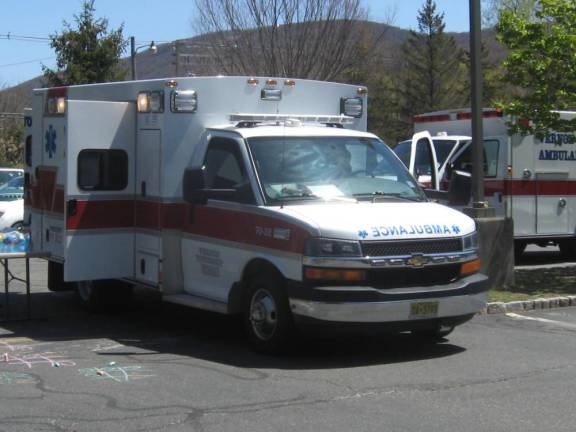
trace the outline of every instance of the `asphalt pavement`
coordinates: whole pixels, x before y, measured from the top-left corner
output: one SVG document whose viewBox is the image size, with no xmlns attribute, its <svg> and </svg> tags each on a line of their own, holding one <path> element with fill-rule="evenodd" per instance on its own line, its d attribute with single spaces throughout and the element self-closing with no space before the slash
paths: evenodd
<svg viewBox="0 0 576 432">
<path fill-rule="evenodd" d="M 261 356 L 250 351 L 236 319 L 165 304 L 149 293 L 138 291 L 129 310 L 97 315 L 82 310 L 71 293 L 47 293 L 42 262 L 33 262 L 32 320 L 0 321 L 0 432 L 57 431 L 362 431 L 574 431 L 576 418 L 573 407 L 576 394 L 576 308 L 478 316 L 438 344 L 419 343 L 409 335 L 360 334 L 345 338 L 329 334 L 302 338 L 288 354 L 280 357 Z M 14 318 L 26 312 L 21 284 L 16 284 L 11 297 Z"/>
</svg>

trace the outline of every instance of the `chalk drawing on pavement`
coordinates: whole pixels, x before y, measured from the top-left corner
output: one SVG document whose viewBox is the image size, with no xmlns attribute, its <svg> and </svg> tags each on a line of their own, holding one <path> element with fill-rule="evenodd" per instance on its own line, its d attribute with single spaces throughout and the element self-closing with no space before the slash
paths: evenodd
<svg viewBox="0 0 576 432">
<path fill-rule="evenodd" d="M 126 382 L 155 376 L 142 367 L 137 365 L 117 366 L 113 366 L 109 366 L 80 369 L 79 372 L 87 378 L 91 378 L 116 381 L 117 382 Z"/>
<path fill-rule="evenodd" d="M 31 368 L 40 364 L 49 365 L 52 367 L 57 367 L 76 366 L 74 361 L 67 359 L 63 356 L 56 353 L 50 352 L 38 353 L 16 354 L 6 352 L 0 356 L 0 363 L 4 362 L 10 365 L 22 365 Z"/>
<path fill-rule="evenodd" d="M 11 372 L 0 372 L 0 385 L 8 385 L 31 384 L 35 384 L 35 378 L 31 375 L 25 373 Z"/>
</svg>

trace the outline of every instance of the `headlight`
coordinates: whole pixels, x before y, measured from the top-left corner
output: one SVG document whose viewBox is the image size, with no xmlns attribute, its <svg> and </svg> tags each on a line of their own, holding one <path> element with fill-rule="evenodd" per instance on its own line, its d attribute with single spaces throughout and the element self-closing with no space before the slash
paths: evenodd
<svg viewBox="0 0 576 432">
<path fill-rule="evenodd" d="M 307 240 L 305 247 L 305 255 L 315 257 L 357 257 L 361 256 L 360 246 L 359 242 L 316 238 Z"/>
<path fill-rule="evenodd" d="M 476 232 L 473 233 L 464 237 L 463 238 L 463 250 L 466 251 L 474 251 L 478 250 L 478 236 Z"/>
</svg>

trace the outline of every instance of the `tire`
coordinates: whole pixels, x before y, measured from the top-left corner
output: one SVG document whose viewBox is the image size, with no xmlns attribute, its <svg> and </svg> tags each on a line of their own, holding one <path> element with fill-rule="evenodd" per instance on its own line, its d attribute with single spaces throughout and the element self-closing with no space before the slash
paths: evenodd
<svg viewBox="0 0 576 432">
<path fill-rule="evenodd" d="M 525 249 L 527 245 L 525 242 L 519 241 L 515 241 L 514 244 L 514 259 L 515 263 L 519 262 Z"/>
<path fill-rule="evenodd" d="M 419 339 L 426 342 L 438 342 L 446 338 L 450 334 L 452 333 L 456 326 L 445 327 L 447 326 L 437 326 L 439 327 L 429 329 L 417 330 L 413 330 L 412 334 Z"/>
<path fill-rule="evenodd" d="M 17 222 L 13 224 L 12 224 L 11 228 L 13 228 L 17 230 L 21 228 L 22 226 L 23 228 L 23 221 L 19 221 Z"/>
<path fill-rule="evenodd" d="M 102 287 L 100 281 L 80 281 L 75 283 L 75 291 L 80 302 L 83 307 L 91 311 L 101 311 L 104 307 L 104 287 Z"/>
<path fill-rule="evenodd" d="M 572 261 L 572 260 L 576 260 L 576 241 L 575 239 L 571 239 L 569 240 L 563 240 L 558 243 L 559 248 L 562 256 L 564 259 Z"/>
<path fill-rule="evenodd" d="M 243 304 L 243 319 L 248 338 L 255 351 L 268 354 L 276 354 L 284 351 L 287 346 L 293 330 L 293 319 L 289 307 L 289 301 L 280 278 L 269 275 L 257 276 L 250 281 Z"/>
<path fill-rule="evenodd" d="M 103 280 L 99 281 L 82 281 L 74 283 L 77 296 L 82 306 L 91 311 L 100 312 L 114 308 L 124 308 L 131 301 L 133 289 L 132 285 L 120 281 L 110 280 Z"/>
</svg>

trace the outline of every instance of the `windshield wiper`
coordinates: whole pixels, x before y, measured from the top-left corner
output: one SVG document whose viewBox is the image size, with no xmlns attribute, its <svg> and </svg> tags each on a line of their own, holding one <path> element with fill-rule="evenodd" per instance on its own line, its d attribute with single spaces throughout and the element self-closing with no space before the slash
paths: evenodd
<svg viewBox="0 0 576 432">
<path fill-rule="evenodd" d="M 362 193 L 352 195 L 358 198 L 370 198 L 374 202 L 380 198 L 395 198 L 408 201 L 414 202 L 418 202 L 422 201 L 422 198 L 417 196 L 413 197 L 407 196 L 403 194 L 399 193 L 388 192 L 380 191 L 375 191 L 370 193 Z"/>
</svg>

